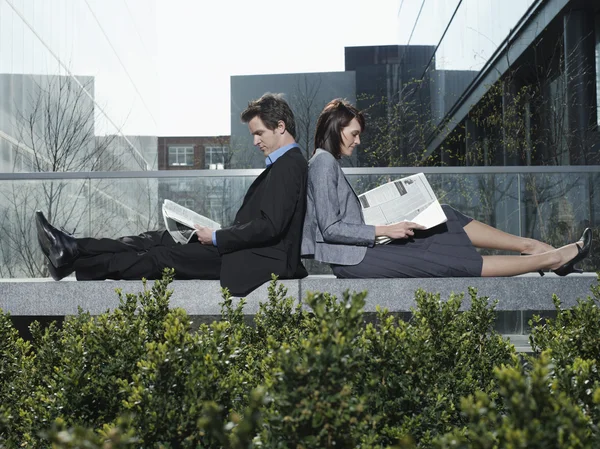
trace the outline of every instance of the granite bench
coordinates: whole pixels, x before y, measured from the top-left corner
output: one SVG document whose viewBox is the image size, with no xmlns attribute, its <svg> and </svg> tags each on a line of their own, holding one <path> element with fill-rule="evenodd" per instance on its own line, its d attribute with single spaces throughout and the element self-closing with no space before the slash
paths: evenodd
<svg viewBox="0 0 600 449">
<path fill-rule="evenodd" d="M 496 308 L 498 312 L 497 330 L 504 334 L 527 334 L 529 320 L 535 313 L 551 317 L 554 310 L 552 295 L 556 293 L 566 308 L 575 305 L 578 298 L 584 298 L 591 294 L 590 286 L 598 283 L 596 273 L 559 277 L 551 273 L 544 277 L 534 274 L 508 278 L 363 279 L 359 280 L 347 280 L 337 279 L 330 275 L 315 275 L 299 280 L 285 280 L 279 281 L 288 289 L 288 295 L 297 298 L 304 298 L 307 292 L 328 292 L 340 296 L 345 290 L 356 291 L 368 291 L 365 309 L 366 314 L 375 312 L 377 306 L 386 307 L 391 313 L 406 314 L 415 306 L 414 292 L 419 288 L 441 294 L 441 298 L 447 299 L 451 293 L 466 293 L 469 287 L 476 288 L 479 296 L 487 296 L 498 301 Z M 95 316 L 118 306 L 117 288 L 126 293 L 136 293 L 142 290 L 142 281 L 97 281 L 79 282 L 68 278 L 58 283 L 49 279 L 0 279 L 0 309 L 11 314 L 14 320 L 21 317 L 27 321 L 34 319 L 60 319 L 67 315 L 76 314 L 79 307 Z M 184 308 L 190 316 L 214 319 L 220 315 L 221 289 L 218 281 L 185 280 L 171 283 L 173 293 L 170 306 Z M 252 315 L 256 313 L 260 302 L 267 298 L 267 283 L 246 297 L 245 314 Z M 470 307 L 467 294 L 462 308 Z"/>
</svg>

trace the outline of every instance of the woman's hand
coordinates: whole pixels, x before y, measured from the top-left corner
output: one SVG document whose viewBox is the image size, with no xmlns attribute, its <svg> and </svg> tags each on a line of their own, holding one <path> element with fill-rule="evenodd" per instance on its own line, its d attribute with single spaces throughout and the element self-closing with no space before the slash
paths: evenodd
<svg viewBox="0 0 600 449">
<path fill-rule="evenodd" d="M 383 236 L 388 237 L 392 239 L 403 239 L 408 238 L 414 236 L 414 230 L 424 230 L 426 227 L 413 222 L 404 221 L 402 222 L 395 223 L 388 225 L 384 225 L 376 226 L 375 229 L 376 237 Z"/>
</svg>

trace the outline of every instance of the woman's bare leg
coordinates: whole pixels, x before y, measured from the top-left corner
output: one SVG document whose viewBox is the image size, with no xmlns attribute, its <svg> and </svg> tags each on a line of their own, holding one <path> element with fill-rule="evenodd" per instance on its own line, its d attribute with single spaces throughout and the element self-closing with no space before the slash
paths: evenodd
<svg viewBox="0 0 600 449">
<path fill-rule="evenodd" d="M 556 269 L 575 257 L 579 253 L 576 244 L 570 244 L 554 250 L 539 254 L 524 256 L 483 256 L 482 277 L 505 276 L 512 276 L 536 271 L 542 269 Z M 582 242 L 579 242 L 579 246 L 582 246 Z"/>
<path fill-rule="evenodd" d="M 504 250 L 535 255 L 545 253 L 556 249 L 552 246 L 534 239 L 516 236 L 497 229 L 476 220 L 473 220 L 463 227 L 474 247 Z"/>
</svg>

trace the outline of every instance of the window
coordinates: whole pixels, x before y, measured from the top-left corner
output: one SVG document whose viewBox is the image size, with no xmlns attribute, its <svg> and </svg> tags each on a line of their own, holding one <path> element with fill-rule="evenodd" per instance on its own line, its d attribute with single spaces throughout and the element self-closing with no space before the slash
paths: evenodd
<svg viewBox="0 0 600 449">
<path fill-rule="evenodd" d="M 205 168 L 214 169 L 223 169 L 227 158 L 228 150 L 228 146 L 206 146 L 205 149 Z"/>
<path fill-rule="evenodd" d="M 168 159 L 169 166 L 194 166 L 194 150 L 192 146 L 168 146 Z"/>
</svg>

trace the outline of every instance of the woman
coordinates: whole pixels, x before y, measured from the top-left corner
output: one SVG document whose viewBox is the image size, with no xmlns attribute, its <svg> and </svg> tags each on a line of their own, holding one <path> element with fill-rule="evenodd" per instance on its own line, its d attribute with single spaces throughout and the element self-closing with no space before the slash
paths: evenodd
<svg viewBox="0 0 600 449">
<path fill-rule="evenodd" d="M 448 222 L 427 230 L 413 222 L 401 222 L 389 225 L 371 226 L 364 223 L 359 201 L 337 161 L 343 156 L 350 156 L 360 141 L 360 135 L 365 127 L 365 120 L 361 112 L 344 100 L 334 99 L 325 107 L 318 119 L 315 140 L 315 151 L 309 163 L 307 210 L 303 230 L 302 255 L 331 265 L 333 273 L 339 278 L 371 278 L 511 276 L 548 268 L 561 276 L 580 271 L 574 268 L 575 264 L 590 254 L 592 233 L 589 228 L 585 230 L 580 243 L 567 245 L 558 249 L 537 240 L 511 235 L 466 216 L 447 205 L 442 206 Z M 474 247 L 514 251 L 528 255 L 518 256 L 481 256 Z M 375 238 L 384 235 L 395 240 L 386 245 L 375 245 Z"/>
</svg>

